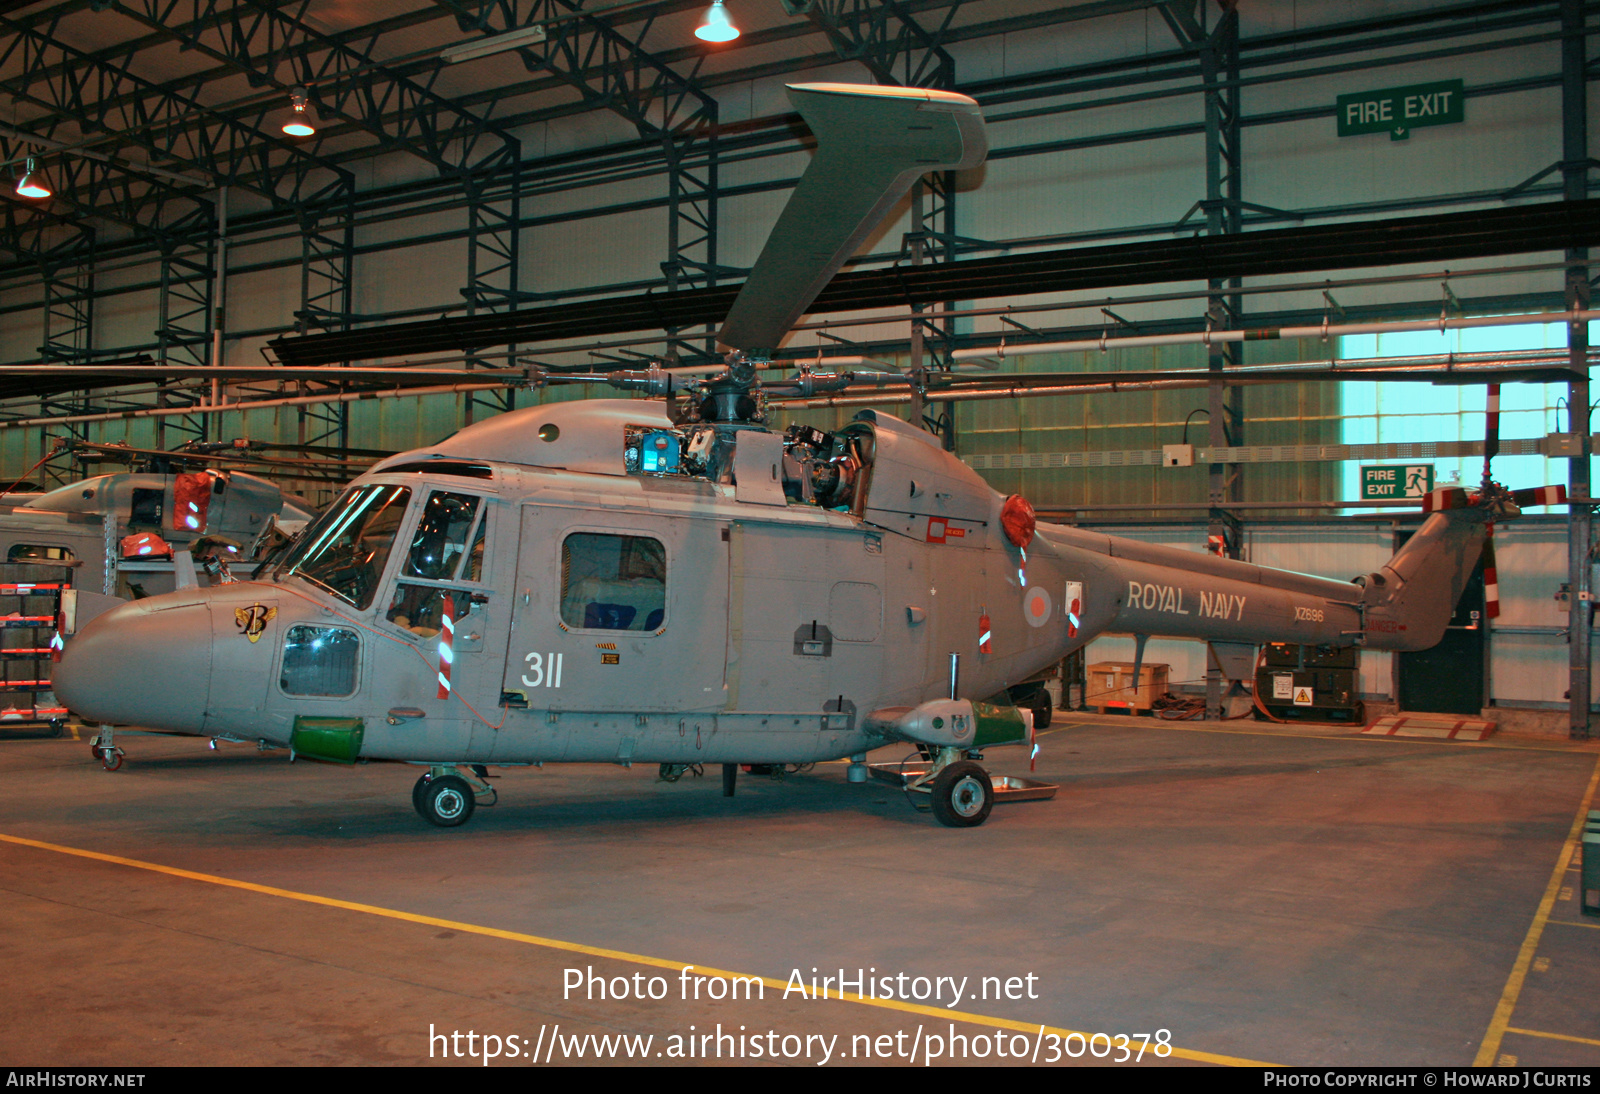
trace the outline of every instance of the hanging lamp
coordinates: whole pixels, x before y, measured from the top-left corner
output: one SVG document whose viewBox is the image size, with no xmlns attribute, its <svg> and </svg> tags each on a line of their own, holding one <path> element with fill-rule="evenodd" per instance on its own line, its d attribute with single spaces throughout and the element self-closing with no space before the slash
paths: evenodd
<svg viewBox="0 0 1600 1094">
<path fill-rule="evenodd" d="M 41 199 L 51 197 L 53 192 L 42 171 L 37 165 L 34 157 L 29 156 L 26 161 L 25 172 L 16 183 L 15 192 L 22 197 L 32 199 Z"/>
<path fill-rule="evenodd" d="M 297 86 L 290 91 L 290 100 L 293 113 L 282 125 L 282 131 L 288 136 L 302 138 L 314 135 L 316 131 L 316 116 L 309 103 L 309 92 L 304 86 Z"/>
<path fill-rule="evenodd" d="M 729 16 L 722 0 L 714 0 L 710 8 L 708 8 L 700 24 L 694 32 L 696 37 L 704 41 L 720 43 L 734 40 L 740 36 L 740 32 Z"/>
</svg>

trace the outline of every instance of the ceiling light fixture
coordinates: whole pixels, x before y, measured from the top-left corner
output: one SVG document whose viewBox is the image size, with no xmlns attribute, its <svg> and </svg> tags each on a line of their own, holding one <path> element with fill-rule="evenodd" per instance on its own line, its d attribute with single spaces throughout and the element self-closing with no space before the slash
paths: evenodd
<svg viewBox="0 0 1600 1094">
<path fill-rule="evenodd" d="M 694 32 L 696 37 L 704 41 L 720 43 L 734 40 L 740 36 L 740 31 L 733 23 L 724 6 L 723 0 L 715 0 L 707 10 L 701 23 Z"/>
<path fill-rule="evenodd" d="M 37 167 L 34 157 L 28 156 L 26 162 L 25 172 L 16 184 L 15 191 L 21 197 L 32 199 L 41 199 L 50 197 L 53 193 L 46 180 L 42 171 Z"/>
<path fill-rule="evenodd" d="M 304 86 L 297 86 L 290 91 L 290 98 L 293 114 L 282 124 L 282 131 L 287 135 L 299 138 L 308 137 L 316 133 L 315 114 L 309 103 L 309 92 Z"/>
<path fill-rule="evenodd" d="M 545 42 L 547 38 L 547 31 L 542 23 L 528 26 L 495 36 L 450 47 L 441 51 L 438 57 L 448 63 L 457 63 Z"/>
</svg>

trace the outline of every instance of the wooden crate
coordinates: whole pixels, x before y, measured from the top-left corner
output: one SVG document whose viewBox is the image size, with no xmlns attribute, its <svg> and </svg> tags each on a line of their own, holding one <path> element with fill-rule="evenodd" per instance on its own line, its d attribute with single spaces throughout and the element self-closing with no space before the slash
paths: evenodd
<svg viewBox="0 0 1600 1094">
<path fill-rule="evenodd" d="M 1111 710 L 1150 711 L 1155 700 L 1168 691 L 1169 665 L 1146 662 L 1139 666 L 1139 679 L 1136 686 L 1133 678 L 1134 662 L 1100 662 L 1088 666 L 1086 704 L 1101 714 Z"/>
</svg>

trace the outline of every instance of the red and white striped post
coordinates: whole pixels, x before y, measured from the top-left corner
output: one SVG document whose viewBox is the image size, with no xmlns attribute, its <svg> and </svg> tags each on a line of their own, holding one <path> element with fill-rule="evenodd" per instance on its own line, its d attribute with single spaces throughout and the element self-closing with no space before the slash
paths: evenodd
<svg viewBox="0 0 1600 1094">
<path fill-rule="evenodd" d="M 452 689 L 451 674 L 454 659 L 453 644 L 455 627 L 453 597 L 447 593 L 443 598 L 441 628 L 439 639 L 439 668 L 438 677 L 439 685 L 437 698 L 442 700 L 450 697 Z"/>
</svg>

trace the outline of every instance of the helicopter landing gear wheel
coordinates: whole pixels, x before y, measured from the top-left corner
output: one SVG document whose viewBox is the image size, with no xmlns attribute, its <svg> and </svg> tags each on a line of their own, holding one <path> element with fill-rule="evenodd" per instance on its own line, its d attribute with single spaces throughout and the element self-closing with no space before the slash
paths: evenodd
<svg viewBox="0 0 1600 1094">
<path fill-rule="evenodd" d="M 986 771 L 976 763 L 969 761 L 960 761 L 947 766 L 934 778 L 931 789 L 931 806 L 935 817 L 941 824 L 951 827 L 976 827 L 986 820 L 994 804 L 994 793 L 992 780 Z"/>
<path fill-rule="evenodd" d="M 110 726 L 102 725 L 101 733 L 91 738 L 89 743 L 92 756 L 103 765 L 106 771 L 116 771 L 123 765 L 125 753 L 115 745 L 113 732 Z"/>
<path fill-rule="evenodd" d="M 419 814 L 426 816 L 423 803 L 423 796 L 427 788 L 436 776 L 431 772 L 424 772 L 419 778 L 413 788 L 412 793 L 413 806 Z"/>
<path fill-rule="evenodd" d="M 426 784 L 419 782 L 419 792 L 414 792 L 418 800 L 418 812 L 432 824 L 442 827 L 454 827 L 464 824 L 473 814 L 475 807 L 474 791 L 466 780 L 454 775 L 428 778 Z"/>
</svg>

